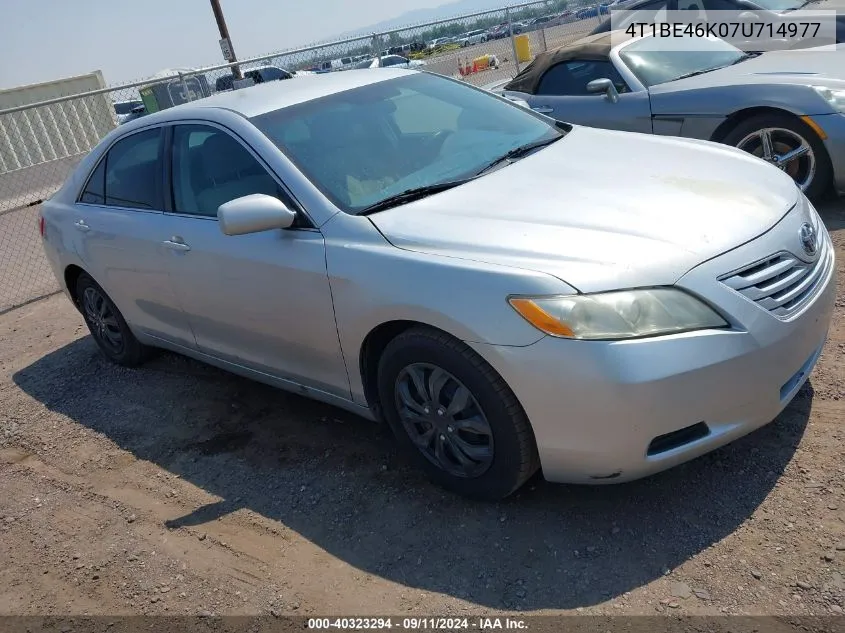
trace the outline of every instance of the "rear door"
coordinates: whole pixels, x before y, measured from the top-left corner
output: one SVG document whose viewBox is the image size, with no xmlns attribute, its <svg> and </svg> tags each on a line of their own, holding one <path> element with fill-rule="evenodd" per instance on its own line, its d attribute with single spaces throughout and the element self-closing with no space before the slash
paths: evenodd
<svg viewBox="0 0 845 633">
<path fill-rule="evenodd" d="M 163 132 L 161 127 L 152 127 L 131 133 L 113 144 L 92 172 L 75 207 L 74 229 L 79 233 L 79 255 L 92 277 L 105 289 L 129 323 L 143 332 L 183 346 L 194 347 L 193 335 L 179 301 L 172 289 L 163 248 L 159 236 L 163 222 Z"/>
<path fill-rule="evenodd" d="M 575 59 L 562 62 L 548 69 L 542 76 L 535 95 L 521 95 L 534 110 L 559 120 L 587 126 L 645 133 L 652 133 L 651 111 L 648 93 L 644 91 L 632 92 L 626 82 L 609 60 L 581 60 Z M 594 94 L 587 91 L 587 86 L 592 80 L 608 78 L 614 83 L 619 94 L 616 103 L 609 100 L 605 94 Z"/>
</svg>

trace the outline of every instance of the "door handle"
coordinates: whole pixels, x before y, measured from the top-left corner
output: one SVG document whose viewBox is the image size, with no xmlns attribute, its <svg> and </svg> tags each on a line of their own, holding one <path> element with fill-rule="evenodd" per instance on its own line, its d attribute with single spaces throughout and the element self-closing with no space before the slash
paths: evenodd
<svg viewBox="0 0 845 633">
<path fill-rule="evenodd" d="M 185 243 L 181 238 L 177 236 L 173 236 L 170 240 L 166 240 L 162 242 L 164 246 L 172 250 L 177 251 L 191 251 L 190 246 Z"/>
<path fill-rule="evenodd" d="M 79 230 L 83 232 L 86 232 L 90 230 L 90 227 L 86 224 L 84 220 L 80 219 L 74 223 L 74 226 Z"/>
<path fill-rule="evenodd" d="M 547 106 L 532 106 L 531 109 L 539 113 L 545 113 L 543 114 L 551 113 L 555 110 L 551 107 Z"/>
</svg>

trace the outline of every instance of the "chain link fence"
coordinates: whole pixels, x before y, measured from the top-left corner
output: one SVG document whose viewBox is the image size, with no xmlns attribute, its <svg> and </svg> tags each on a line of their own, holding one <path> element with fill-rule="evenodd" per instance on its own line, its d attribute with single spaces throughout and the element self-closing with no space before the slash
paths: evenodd
<svg viewBox="0 0 845 633">
<path fill-rule="evenodd" d="M 543 0 L 344 40 L 314 45 L 201 69 L 168 70 L 146 80 L 112 87 L 101 87 L 45 99 L 27 94 L 28 101 L 9 107 L 0 90 L 0 314 L 60 290 L 42 252 L 38 230 L 38 205 L 55 192 L 80 160 L 105 134 L 123 123 L 152 112 L 234 89 L 248 89 L 249 85 L 310 74 L 392 66 L 409 66 L 459 79 L 481 86 L 514 76 L 539 53 L 568 43 L 588 34 L 605 16 L 583 17 L 585 11 L 564 0 Z"/>
</svg>

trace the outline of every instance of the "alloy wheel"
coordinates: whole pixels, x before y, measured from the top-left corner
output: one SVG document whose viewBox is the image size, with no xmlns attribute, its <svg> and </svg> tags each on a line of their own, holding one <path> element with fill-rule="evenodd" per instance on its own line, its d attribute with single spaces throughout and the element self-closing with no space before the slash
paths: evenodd
<svg viewBox="0 0 845 633">
<path fill-rule="evenodd" d="M 804 193 L 811 185 L 815 176 L 817 163 L 815 154 L 808 141 L 799 134 L 789 129 L 772 127 L 757 130 L 749 134 L 737 143 L 737 147 L 756 156 L 774 165 L 792 177 Z"/>
<path fill-rule="evenodd" d="M 493 433 L 487 418 L 470 390 L 446 370 L 431 364 L 415 363 L 407 366 L 398 374 L 395 385 L 395 402 L 400 419 L 410 439 L 421 453 L 435 465 L 454 476 L 468 478 L 481 476 L 491 466 L 494 455 Z"/>
<path fill-rule="evenodd" d="M 84 290 L 82 303 L 85 317 L 93 333 L 101 343 L 108 347 L 113 352 L 118 354 L 123 350 L 124 341 L 116 315 L 103 295 L 94 288 L 89 287 Z"/>
</svg>

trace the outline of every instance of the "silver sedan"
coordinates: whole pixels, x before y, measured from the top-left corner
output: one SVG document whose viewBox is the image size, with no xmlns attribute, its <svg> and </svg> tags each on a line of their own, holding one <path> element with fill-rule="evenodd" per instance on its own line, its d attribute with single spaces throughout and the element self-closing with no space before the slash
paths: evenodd
<svg viewBox="0 0 845 633">
<path fill-rule="evenodd" d="M 694 458 L 772 421 L 807 380 L 825 341 L 834 301 L 834 257 L 830 238 L 812 205 L 786 173 L 740 150 L 711 143 L 587 128 L 560 123 L 477 88 L 429 73 L 387 69 L 310 76 L 222 94 L 147 116 L 115 129 L 85 158 L 60 191 L 42 207 L 41 234 L 53 270 L 105 356 L 121 365 L 136 366 L 160 347 L 388 423 L 401 443 L 431 478 L 455 492 L 499 499 L 518 489 L 537 469 L 554 482 L 603 483 L 635 479 Z"/>
</svg>

